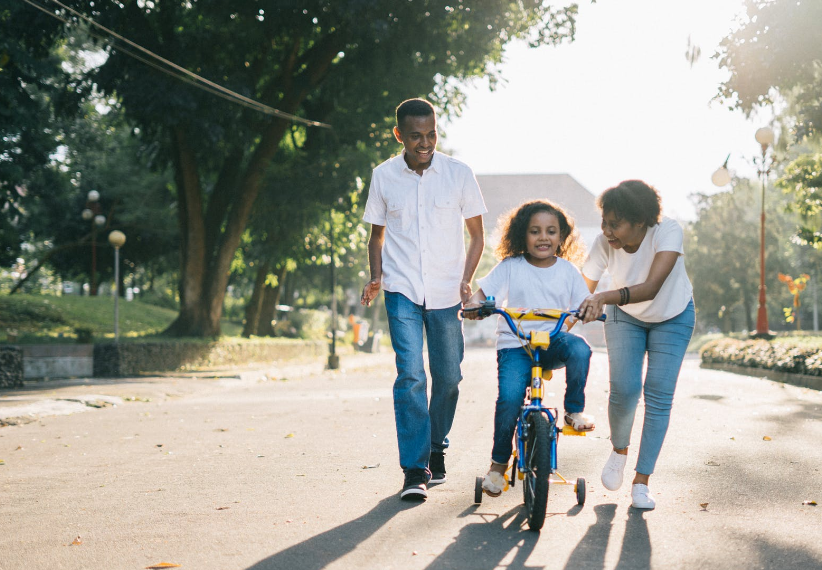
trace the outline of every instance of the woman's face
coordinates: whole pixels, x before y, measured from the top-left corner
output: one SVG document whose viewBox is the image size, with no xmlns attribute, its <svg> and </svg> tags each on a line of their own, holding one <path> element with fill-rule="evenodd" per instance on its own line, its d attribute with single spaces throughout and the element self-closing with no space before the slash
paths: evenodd
<svg viewBox="0 0 822 570">
<path fill-rule="evenodd" d="M 603 213 L 601 228 L 611 247 L 615 249 L 625 249 L 626 252 L 631 253 L 635 252 L 641 244 L 646 232 L 647 228 L 643 222 L 633 223 L 624 219 L 617 219 L 616 215 L 612 212 Z"/>
</svg>

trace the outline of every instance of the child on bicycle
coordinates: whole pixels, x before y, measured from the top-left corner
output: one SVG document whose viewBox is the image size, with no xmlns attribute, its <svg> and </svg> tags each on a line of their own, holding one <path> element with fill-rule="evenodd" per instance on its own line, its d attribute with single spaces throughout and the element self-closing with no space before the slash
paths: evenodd
<svg viewBox="0 0 822 570">
<path fill-rule="evenodd" d="M 489 296 L 495 297 L 497 302 L 510 307 L 576 309 L 589 294 L 584 278 L 572 261 L 581 261 L 584 249 L 571 217 L 560 207 L 550 202 L 540 200 L 525 203 L 510 213 L 502 223 L 502 236 L 495 253 L 501 260 L 486 276 L 478 280 L 480 288 L 465 305 L 465 309 L 478 307 Z M 532 360 L 518 337 L 514 335 L 503 320 L 499 319 L 497 330 L 498 393 L 495 412 L 495 427 L 490 469 L 483 483 L 483 488 L 489 496 L 499 496 L 506 485 L 504 477 L 513 449 L 512 442 L 520 409 L 530 382 Z M 584 391 L 590 364 L 591 350 L 586 340 L 565 330 L 557 334 L 547 349 L 540 349 L 540 363 L 547 369 L 566 368 L 566 390 L 564 400 L 565 423 L 578 431 L 591 431 L 595 426 L 593 417 L 583 413 L 585 405 Z M 555 324 L 551 321 L 522 321 L 521 326 L 525 335 L 534 330 L 552 330 Z M 476 313 L 467 312 L 466 318 L 477 319 Z"/>
</svg>

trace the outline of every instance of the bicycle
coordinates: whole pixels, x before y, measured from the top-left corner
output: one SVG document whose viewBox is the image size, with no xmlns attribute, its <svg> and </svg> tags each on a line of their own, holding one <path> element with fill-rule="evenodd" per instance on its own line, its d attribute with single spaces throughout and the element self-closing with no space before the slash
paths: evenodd
<svg viewBox="0 0 822 570">
<path fill-rule="evenodd" d="M 557 427 L 557 408 L 548 408 L 542 404 L 544 383 L 552 378 L 552 370 L 543 370 L 539 362 L 539 349 L 547 349 L 555 336 L 560 332 L 565 321 L 570 317 L 579 318 L 579 311 L 566 311 L 555 309 L 528 309 L 496 307 L 494 297 L 488 297 L 480 307 L 463 309 L 462 314 L 475 311 L 482 318 L 496 314 L 501 315 L 514 333 L 520 338 L 533 361 L 531 384 L 528 390 L 516 424 L 516 443 L 508 488 L 514 486 L 517 478 L 523 482 L 523 495 L 530 529 L 536 531 L 542 528 L 546 513 L 549 484 L 573 485 L 578 505 L 584 505 L 586 496 L 585 478 L 577 478 L 576 482 L 570 482 L 557 472 L 557 438 L 558 434 L 584 436 L 586 432 L 576 431 L 570 426 Z M 518 324 L 524 320 L 549 320 L 558 321 L 552 331 L 531 331 L 526 335 Z M 474 502 L 478 504 L 482 502 L 482 475 L 475 479 Z M 596 319 L 605 322 L 605 314 Z"/>
</svg>

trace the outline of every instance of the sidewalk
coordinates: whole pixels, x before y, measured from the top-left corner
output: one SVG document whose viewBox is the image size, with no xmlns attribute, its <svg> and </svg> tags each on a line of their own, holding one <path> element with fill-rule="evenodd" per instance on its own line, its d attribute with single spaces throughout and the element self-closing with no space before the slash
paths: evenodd
<svg viewBox="0 0 822 570">
<path fill-rule="evenodd" d="M 256 363 L 241 367 L 225 367 L 187 371 L 172 372 L 142 377 L 108 378 L 81 377 L 36 381 L 26 380 L 24 388 L 0 391 L 0 427 L 11 425 L 20 425 L 36 421 L 41 417 L 74 414 L 101 408 L 121 405 L 126 402 L 156 402 L 182 398 L 189 395 L 216 392 L 239 386 L 265 382 L 283 381 L 290 377 L 298 377 L 322 373 L 326 365 L 326 357 L 313 359 L 288 361 L 277 363 Z M 390 351 L 377 354 L 353 353 L 341 355 L 341 367 L 356 367 L 382 359 L 389 358 L 393 360 L 394 356 Z"/>
</svg>

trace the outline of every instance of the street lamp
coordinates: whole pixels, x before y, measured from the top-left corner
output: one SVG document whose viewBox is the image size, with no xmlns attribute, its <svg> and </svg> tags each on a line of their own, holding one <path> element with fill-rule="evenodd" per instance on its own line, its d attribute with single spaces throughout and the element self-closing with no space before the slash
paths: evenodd
<svg viewBox="0 0 822 570">
<path fill-rule="evenodd" d="M 96 269 L 96 239 L 97 227 L 101 227 L 105 224 L 106 220 L 105 216 L 100 213 L 99 194 L 96 190 L 90 190 L 87 195 L 87 201 L 84 209 L 81 214 L 83 220 L 92 222 L 92 230 L 91 234 L 92 248 L 91 278 L 90 291 L 91 296 L 97 296 Z"/>
<path fill-rule="evenodd" d="M 119 255 L 119 250 L 126 241 L 126 237 L 124 233 L 118 230 L 110 232 L 108 238 L 109 242 L 115 249 L 114 274 L 114 281 L 115 285 L 114 294 L 114 320 L 115 342 L 119 342 Z"/>
<path fill-rule="evenodd" d="M 761 145 L 761 160 L 753 159 L 758 165 L 757 175 L 761 178 L 761 205 L 760 228 L 760 278 L 756 332 L 750 336 L 754 338 L 763 338 L 768 339 L 773 337 L 769 330 L 766 302 L 765 267 L 765 191 L 767 180 L 774 159 L 767 161 L 767 150 L 773 145 L 775 138 L 774 131 L 769 127 L 762 127 L 755 132 L 755 139 Z M 727 167 L 729 155 L 724 164 L 713 173 L 711 180 L 716 186 L 723 186 L 731 182 L 731 177 Z"/>
<path fill-rule="evenodd" d="M 773 130 L 767 126 L 756 130 L 755 139 L 760 145 L 762 154 L 757 173 L 762 180 L 761 191 L 761 213 L 760 236 L 760 282 L 758 304 L 759 302 L 755 338 L 772 338 L 769 327 L 766 304 L 765 265 L 765 191 L 767 179 L 773 160 L 769 163 L 766 156 L 768 148 L 773 145 L 775 138 Z"/>
</svg>

